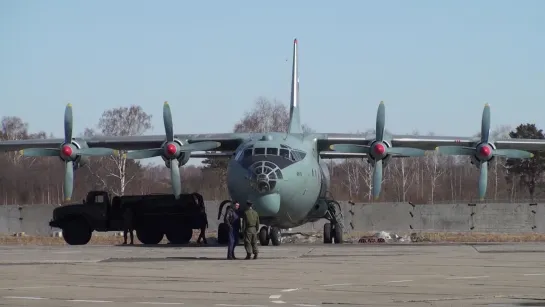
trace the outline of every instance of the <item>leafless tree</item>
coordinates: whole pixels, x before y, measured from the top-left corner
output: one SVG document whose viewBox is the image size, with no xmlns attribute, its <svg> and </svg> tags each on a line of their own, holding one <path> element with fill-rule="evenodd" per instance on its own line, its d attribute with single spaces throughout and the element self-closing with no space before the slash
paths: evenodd
<svg viewBox="0 0 545 307">
<path fill-rule="evenodd" d="M 111 136 L 135 136 L 142 135 L 152 128 L 151 121 L 152 115 L 148 115 L 140 106 L 132 105 L 129 107 L 123 107 L 115 108 L 105 111 L 99 121 L 98 126 L 102 135 Z M 128 162 L 123 153 L 126 151 L 120 151 L 120 156 L 111 156 L 104 158 L 99 158 L 98 164 L 102 170 L 106 172 L 106 177 L 115 177 L 118 181 L 116 187 L 109 185 L 103 176 L 98 173 L 94 174 L 101 180 L 103 188 L 111 187 L 110 190 L 117 195 L 124 195 L 127 185 L 135 178 L 138 173 L 134 168 L 127 167 L 137 163 L 133 161 Z M 89 136 L 95 133 L 89 129 L 85 131 Z"/>
</svg>

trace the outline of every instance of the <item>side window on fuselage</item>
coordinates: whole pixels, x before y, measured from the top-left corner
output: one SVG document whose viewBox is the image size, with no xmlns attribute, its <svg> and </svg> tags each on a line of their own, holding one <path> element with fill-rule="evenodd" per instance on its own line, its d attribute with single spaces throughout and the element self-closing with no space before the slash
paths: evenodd
<svg viewBox="0 0 545 307">
<path fill-rule="evenodd" d="M 255 148 L 254 151 L 254 155 L 264 155 L 265 153 L 265 148 Z"/>
</svg>

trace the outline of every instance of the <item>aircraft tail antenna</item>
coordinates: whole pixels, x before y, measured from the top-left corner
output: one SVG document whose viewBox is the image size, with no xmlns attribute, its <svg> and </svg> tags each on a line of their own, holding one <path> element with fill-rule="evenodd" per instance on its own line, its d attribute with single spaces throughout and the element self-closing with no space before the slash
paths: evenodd
<svg viewBox="0 0 545 307">
<path fill-rule="evenodd" d="M 290 117 L 289 122 L 288 133 L 302 133 L 302 128 L 300 120 L 299 97 L 299 87 L 298 64 L 298 54 L 297 50 L 298 44 L 297 38 L 295 38 L 293 44 L 293 49 L 292 72 L 291 88 L 290 111 Z"/>
</svg>

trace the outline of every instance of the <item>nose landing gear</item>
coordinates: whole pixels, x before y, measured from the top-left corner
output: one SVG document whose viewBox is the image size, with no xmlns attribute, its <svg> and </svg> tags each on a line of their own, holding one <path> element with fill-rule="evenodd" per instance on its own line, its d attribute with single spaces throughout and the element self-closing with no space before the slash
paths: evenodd
<svg viewBox="0 0 545 307">
<path fill-rule="evenodd" d="M 323 240 L 325 244 L 329 244 L 333 243 L 339 244 L 343 243 L 343 231 L 344 227 L 343 222 L 344 218 L 342 214 L 341 208 L 339 203 L 333 200 L 328 200 L 328 210 L 324 218 L 330 222 L 324 224 L 323 236 Z"/>
</svg>

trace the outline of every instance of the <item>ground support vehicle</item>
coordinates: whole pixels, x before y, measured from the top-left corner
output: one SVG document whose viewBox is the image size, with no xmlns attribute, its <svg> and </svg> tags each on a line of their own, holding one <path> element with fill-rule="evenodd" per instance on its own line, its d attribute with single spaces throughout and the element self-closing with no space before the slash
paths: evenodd
<svg viewBox="0 0 545 307">
<path fill-rule="evenodd" d="M 109 193 L 104 191 L 90 191 L 83 203 L 68 204 L 54 209 L 52 219 L 48 225 L 62 229 L 63 237 L 66 243 L 70 245 L 85 245 L 90 241 L 93 231 L 103 232 L 114 231 L 123 231 L 124 224 L 123 217 L 124 210 L 130 208 L 134 211 L 133 224 L 138 240 L 144 244 L 159 244 L 165 235 L 169 242 L 173 244 L 186 244 L 192 239 L 193 229 L 200 229 L 206 221 L 206 213 L 202 196 L 197 193 L 183 194 L 177 199 L 171 194 L 131 195 L 110 197 Z"/>
</svg>

